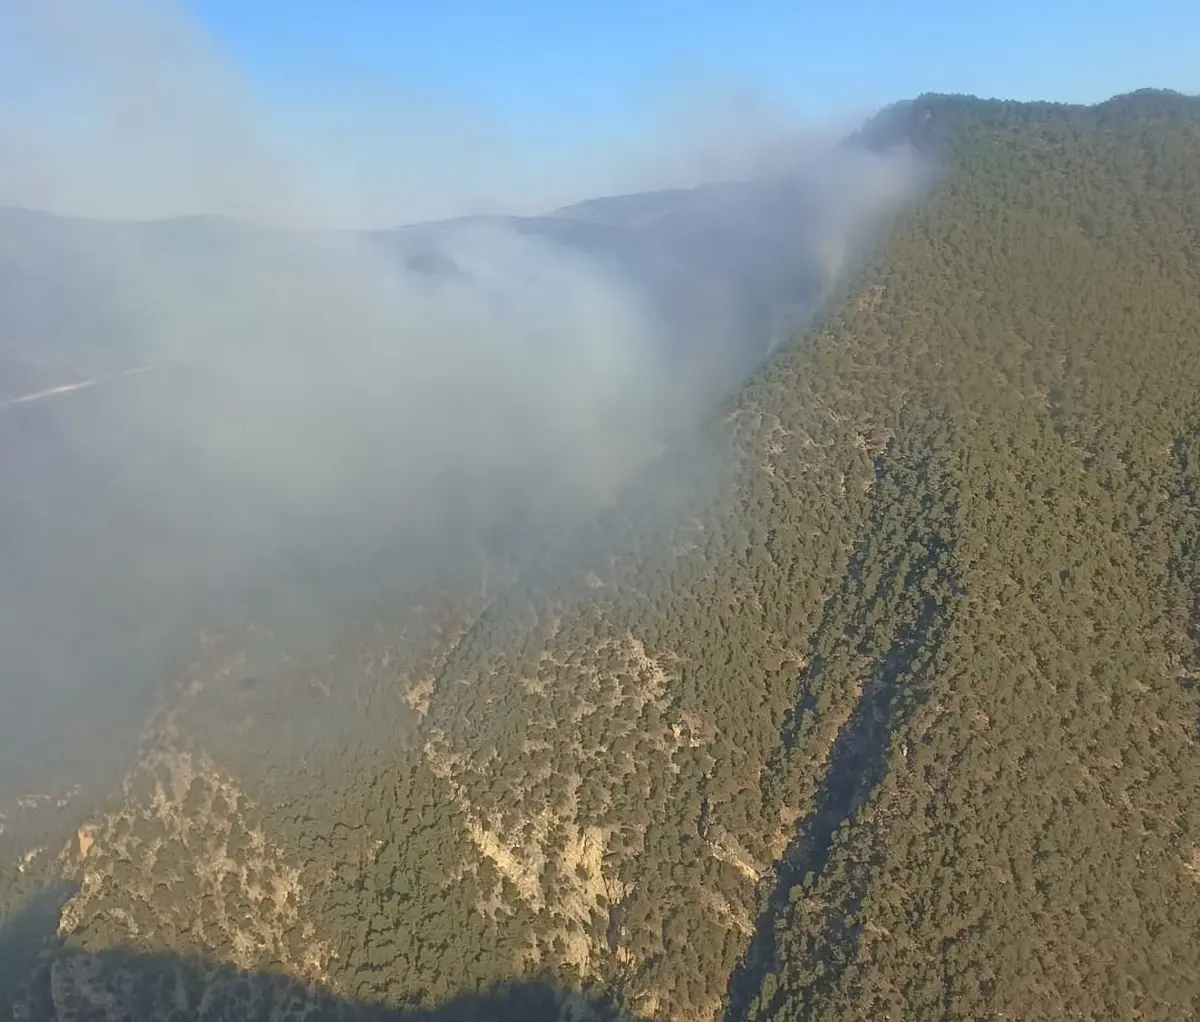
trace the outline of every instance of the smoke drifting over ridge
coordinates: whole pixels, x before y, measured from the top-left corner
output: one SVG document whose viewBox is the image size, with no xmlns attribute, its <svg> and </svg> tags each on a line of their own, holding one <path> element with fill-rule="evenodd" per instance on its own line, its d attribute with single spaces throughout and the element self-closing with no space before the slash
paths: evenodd
<svg viewBox="0 0 1200 1022">
<path fill-rule="evenodd" d="M 343 230 L 336 203 L 321 195 L 319 168 L 291 163 L 272 143 L 233 64 L 177 8 L 150 0 L 0 0 L 0 56 L 32 97 L 26 107 L 0 115 L 0 204 L 109 215 L 144 207 L 198 215 L 147 223 L 98 222 L 7 212 L 0 225 L 0 400 L 138 367 L 143 373 L 0 411 L 0 469 L 7 478 L 0 534 L 0 701 L 22 708 L 0 722 L 0 749 L 13 750 L 62 726 L 63 716 L 132 691 L 167 670 L 211 609 L 250 607 L 255 591 L 316 642 L 336 588 L 355 585 L 372 571 L 430 581 L 467 548 L 502 557 L 555 523 L 580 520 L 612 498 L 661 443 L 737 382 L 768 351 L 769 312 L 807 303 L 841 271 L 845 259 L 922 180 L 911 153 L 884 154 L 763 138 L 771 181 L 587 203 L 542 218 L 493 218 L 376 234 Z M 663 143 L 678 169 L 680 148 Z"/>
</svg>

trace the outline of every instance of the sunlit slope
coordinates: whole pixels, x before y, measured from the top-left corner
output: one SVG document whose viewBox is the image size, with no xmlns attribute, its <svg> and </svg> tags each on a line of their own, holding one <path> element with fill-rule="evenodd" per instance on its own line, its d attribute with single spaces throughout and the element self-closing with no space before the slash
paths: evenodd
<svg viewBox="0 0 1200 1022">
<path fill-rule="evenodd" d="M 662 460 L 597 520 L 488 582 L 380 611 L 319 658 L 247 675 L 233 654 L 190 687 L 110 812 L 73 839 L 61 866 L 86 880 L 63 914 L 73 966 L 59 968 L 61 1004 L 116 946 L 147 954 L 165 948 L 259 971 L 247 990 L 299 978 L 360 1001 L 433 1006 L 489 980 L 549 969 L 564 984 L 596 982 L 635 1017 L 672 1019 L 1189 1018 L 1200 979 L 1194 932 L 1200 913 L 1200 706 L 1193 632 L 1200 534 L 1200 110 L 1187 98 L 1151 92 L 1085 108 L 928 97 L 887 112 L 866 134 L 880 143 L 908 137 L 946 162 L 936 193 L 909 213 L 840 298 L 713 417 L 706 434 Z M 329 735 L 291 735 L 296 694 L 330 712 Z M 193 854 L 208 865 L 191 889 L 166 883 Z M 124 848 L 143 865 L 145 883 L 117 883 Z"/>
<path fill-rule="evenodd" d="M 754 955 L 738 979 L 735 1018 L 1172 1018 L 1193 1014 L 1200 971 L 1193 930 L 1200 915 L 1200 757 L 1195 672 L 1197 494 L 1195 485 L 1200 389 L 1200 101 L 1148 92 L 1089 109 L 929 98 L 903 112 L 953 153 L 955 168 L 937 197 L 900 231 L 873 271 L 878 300 L 868 313 L 848 310 L 829 337 L 866 387 L 884 383 L 894 437 L 876 463 L 875 496 L 890 491 L 874 522 L 856 538 L 856 567 L 826 603 L 802 686 L 806 699 L 859 701 L 837 741 L 816 802 L 802 819 Z M 821 724 L 820 710 L 799 715 L 799 732 Z M 779 777 L 789 784 L 795 756 L 783 756 Z"/>
<path fill-rule="evenodd" d="M 738 487 L 689 522 L 649 537 L 621 520 L 604 546 L 550 595 L 494 607 L 459 646 L 436 682 L 425 759 L 452 790 L 477 853 L 512 880 L 511 903 L 576 905 L 588 891 L 593 963 L 607 948 L 631 1007 L 682 1018 L 720 1015 L 731 971 L 735 1014 L 858 1018 L 882 1010 L 974 1018 L 986 1003 L 1015 1012 L 1186 1014 L 1200 967 L 1187 932 L 1200 907 L 1195 868 L 1197 706 L 1189 683 L 1193 507 L 1188 452 L 1196 426 L 1198 136 L 1195 105 L 1151 93 L 1090 110 L 929 99 L 908 111 L 950 163 L 938 195 L 902 226 L 825 326 L 784 354 L 730 406 L 722 431 L 737 453 Z M 596 868 L 578 867 L 571 850 L 587 839 L 599 847 Z"/>
</svg>

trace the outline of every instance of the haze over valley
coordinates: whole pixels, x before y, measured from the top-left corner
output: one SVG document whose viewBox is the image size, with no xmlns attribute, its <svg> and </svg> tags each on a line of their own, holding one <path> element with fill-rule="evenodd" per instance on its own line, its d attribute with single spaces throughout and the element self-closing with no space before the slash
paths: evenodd
<svg viewBox="0 0 1200 1022">
<path fill-rule="evenodd" d="M 80 221 L 16 210 L 4 213 L 11 300 L 4 305 L 8 394 L 5 408 L 6 467 L 23 508 L 10 518 L 10 547 L 26 566 L 6 573 L 6 648 L 17 669 L 10 684 L 27 713 L 6 719 L 4 748 L 29 763 L 18 738 L 64 724 L 89 696 L 123 716 L 194 651 L 201 624 L 221 629 L 248 620 L 301 635 L 332 625 L 330 600 L 364 598 L 381 587 L 514 571 L 529 550 L 611 501 L 634 472 L 714 407 L 811 311 L 838 278 L 844 253 L 861 243 L 918 181 L 913 155 L 843 149 L 786 178 L 599 201 L 539 218 L 476 218 L 366 234 L 283 232 L 217 218 L 130 224 Z"/>
</svg>

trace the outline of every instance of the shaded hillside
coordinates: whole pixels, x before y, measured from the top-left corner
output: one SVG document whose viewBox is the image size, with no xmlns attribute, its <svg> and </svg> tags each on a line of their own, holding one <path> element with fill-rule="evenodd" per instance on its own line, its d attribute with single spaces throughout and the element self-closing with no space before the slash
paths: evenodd
<svg viewBox="0 0 1200 1022">
<path fill-rule="evenodd" d="M 558 988 L 550 977 L 532 976 L 480 985 L 424 1010 L 410 1006 L 390 1006 L 338 997 L 321 985 L 297 980 L 279 971 L 242 971 L 198 958 L 165 953 L 143 954 L 120 949 L 93 954 L 61 947 L 38 958 L 28 952 L 44 940 L 47 948 L 56 944 L 46 931 L 53 929 L 51 909 L 62 896 L 48 891 L 45 905 L 39 905 L 0 925 L 0 969 L 21 958 L 29 968 L 20 985 L 0 990 L 0 1017 L 45 1019 L 57 1022 L 164 1022 L 169 1019 L 187 1019 L 339 1022 L 346 1019 L 367 1022 L 565 1022 L 637 1022 L 618 1011 L 601 990 Z"/>
<path fill-rule="evenodd" d="M 541 970 L 563 989 L 589 982 L 633 1016 L 664 1019 L 1189 1018 L 1200 986 L 1200 772 L 1196 597 L 1200 590 L 1200 101 L 1150 92 L 1089 108 L 924 96 L 869 125 L 878 142 L 907 138 L 947 160 L 937 191 L 901 221 L 837 302 L 733 395 L 700 435 L 676 446 L 590 521 L 545 539 L 492 583 L 380 602 L 319 654 L 249 672 L 235 640 L 195 663 L 177 702 L 155 720 L 123 789 L 89 826 L 22 864 L 21 878 L 71 876 L 79 885 L 59 915 L 73 954 L 196 954 L 229 970 L 270 968 L 357 1001 L 433 1009 L 465 988 Z M 328 714 L 329 728 L 314 733 L 295 726 L 300 698 Z"/>
</svg>

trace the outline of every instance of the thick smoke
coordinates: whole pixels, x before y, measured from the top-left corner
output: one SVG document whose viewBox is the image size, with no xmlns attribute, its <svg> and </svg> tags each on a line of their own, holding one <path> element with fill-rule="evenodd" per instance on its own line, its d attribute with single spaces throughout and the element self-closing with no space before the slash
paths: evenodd
<svg viewBox="0 0 1200 1022">
<path fill-rule="evenodd" d="M 582 520 L 609 501 L 656 450 L 767 353 L 767 327 L 744 310 L 812 298 L 919 180 L 908 155 L 873 156 L 806 141 L 764 144 L 772 182 L 656 197 L 642 213 L 620 203 L 585 204 L 540 221 L 494 218 L 419 231 L 349 232 L 319 187 L 320 169 L 283 158 L 232 63 L 175 7 L 150 0 L 0 0 L 0 88 L 29 98 L 0 115 L 0 204 L 95 217 L 84 221 L 9 210 L 0 222 L 0 393 L 0 414 L 0 468 L 7 476 L 0 528 L 0 701 L 0 748 L 17 749 L 16 736 L 62 735 L 71 711 L 132 691 L 169 670 L 208 615 L 265 613 L 319 642 L 337 593 L 394 583 L 432 584 L 471 558 L 517 557 L 560 524 Z M 136 224 L 105 219 L 167 212 L 180 217 Z M 754 143 L 742 138 L 741 176 L 753 169 Z"/>
</svg>

